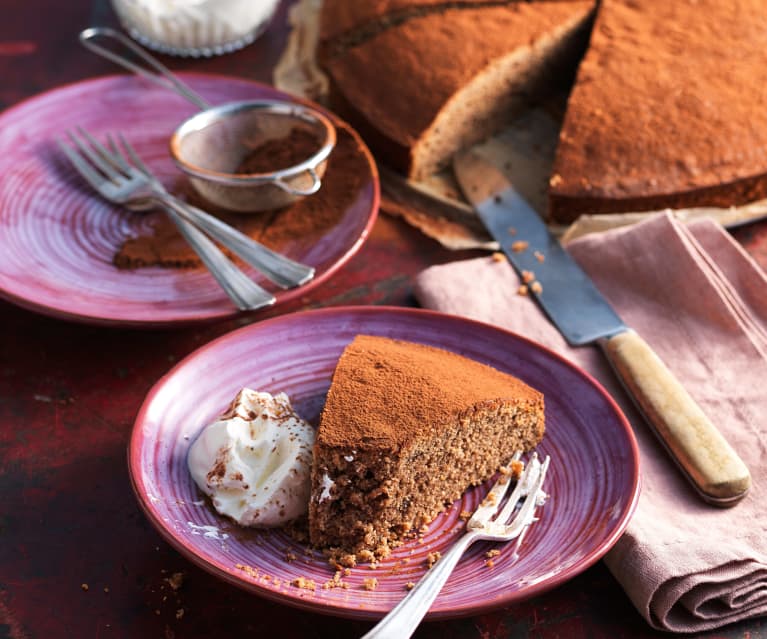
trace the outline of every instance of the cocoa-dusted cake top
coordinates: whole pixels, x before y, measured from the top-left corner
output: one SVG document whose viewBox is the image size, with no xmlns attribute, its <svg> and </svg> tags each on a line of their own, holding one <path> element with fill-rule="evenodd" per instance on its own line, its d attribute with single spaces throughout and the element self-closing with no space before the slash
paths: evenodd
<svg viewBox="0 0 767 639">
<path fill-rule="evenodd" d="M 529 50 L 539 40 L 555 30 L 579 20 L 593 8 L 591 0 L 575 0 L 570 2 L 522 2 L 504 6 L 450 9 L 413 18 L 382 32 L 327 63 L 326 67 L 344 98 L 384 135 L 407 148 L 413 146 L 452 96 L 471 81 L 494 60 L 513 52 Z"/>
<path fill-rule="evenodd" d="M 633 200 L 715 187 L 767 172 L 767 66 L 764 53 L 767 46 L 767 6 L 763 0 L 675 0 L 668 2 L 629 2 L 625 0 L 601 0 L 589 50 L 579 68 L 576 84 L 570 97 L 551 181 L 552 197 L 608 198 Z"/>
<path fill-rule="evenodd" d="M 322 414 L 317 440 L 319 445 L 363 449 L 375 448 L 396 449 L 421 436 L 432 433 L 429 429 L 453 423 L 457 416 L 471 412 L 474 406 L 484 402 L 540 402 L 543 395 L 515 377 L 476 361 L 435 347 L 376 336 L 359 335 L 346 348 L 339 360 Z"/>
</svg>

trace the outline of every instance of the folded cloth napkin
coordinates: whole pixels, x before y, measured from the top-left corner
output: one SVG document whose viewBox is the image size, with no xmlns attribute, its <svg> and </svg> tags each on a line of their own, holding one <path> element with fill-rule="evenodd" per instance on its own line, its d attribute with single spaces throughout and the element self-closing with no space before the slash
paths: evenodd
<svg viewBox="0 0 767 639">
<path fill-rule="evenodd" d="M 641 453 L 642 492 L 636 511 L 624 535 L 606 556 L 605 562 L 641 614 L 657 629 L 689 633 L 715 628 L 743 619 L 767 614 L 767 513 L 762 492 L 767 485 L 767 391 L 767 278 L 756 263 L 714 222 L 706 219 L 685 225 L 664 213 L 634 226 L 583 237 L 569 244 L 568 249 L 629 326 L 637 330 L 667 364 L 750 468 L 753 484 L 749 495 L 733 508 L 721 509 L 705 504 L 690 487 L 635 410 L 597 347 L 570 348 L 530 297 L 519 294 L 520 281 L 507 261 L 487 257 L 432 267 L 418 275 L 414 294 L 423 306 L 488 322 L 527 336 L 563 354 L 595 376 L 618 401 L 635 429 Z"/>
</svg>

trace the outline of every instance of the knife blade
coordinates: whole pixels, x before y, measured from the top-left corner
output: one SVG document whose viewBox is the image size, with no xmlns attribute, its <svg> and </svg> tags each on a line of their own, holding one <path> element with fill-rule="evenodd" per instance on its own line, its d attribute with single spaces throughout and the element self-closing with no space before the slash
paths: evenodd
<svg viewBox="0 0 767 639">
<path fill-rule="evenodd" d="M 661 442 L 693 487 L 706 502 L 719 506 L 733 506 L 746 495 L 751 485 L 750 473 L 739 456 L 646 341 L 624 323 L 586 274 L 551 234 L 543 221 L 500 170 L 476 151 L 469 150 L 454 156 L 453 168 L 460 187 L 491 235 L 498 243 L 522 279 L 528 271 L 541 286 L 528 289 L 571 346 L 599 345 L 622 383 Z"/>
</svg>

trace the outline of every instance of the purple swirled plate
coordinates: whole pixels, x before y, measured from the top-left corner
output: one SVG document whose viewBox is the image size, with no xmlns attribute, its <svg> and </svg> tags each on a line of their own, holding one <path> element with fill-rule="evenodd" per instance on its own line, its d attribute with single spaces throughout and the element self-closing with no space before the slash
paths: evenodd
<svg viewBox="0 0 767 639">
<path fill-rule="evenodd" d="M 529 529 L 520 546 L 477 543 L 465 554 L 428 614 L 431 619 L 469 615 L 510 604 L 535 595 L 568 580 L 599 560 L 621 535 L 635 507 L 639 491 L 639 463 L 636 443 L 628 422 L 606 392 L 590 376 L 551 351 L 515 334 L 473 321 L 429 311 L 381 307 L 338 307 L 286 315 L 254 324 L 222 336 L 188 356 L 151 389 L 137 417 L 129 446 L 129 470 L 139 503 L 165 539 L 189 559 L 220 578 L 275 601 L 318 612 L 354 618 L 380 618 L 406 594 L 406 584 L 423 576 L 429 552 L 444 552 L 465 529 L 460 513 L 476 509 L 488 486 L 473 487 L 433 522 L 422 538 L 403 544 L 373 572 L 365 564 L 343 577 L 349 588 L 322 588 L 334 575 L 321 553 L 308 549 L 281 530 L 265 531 L 245 529 L 218 515 L 197 489 L 187 470 L 186 457 L 190 445 L 203 427 L 222 412 L 242 386 L 270 392 L 287 391 L 300 415 L 316 424 L 339 355 L 355 335 L 365 332 L 442 347 L 514 374 L 545 394 L 547 433 L 538 451 L 553 458 L 545 489 L 551 494 L 538 522 Z M 299 577 L 315 581 L 316 588 L 310 591 L 290 584 Z M 501 551 L 488 567 L 485 553 L 493 547 Z M 375 591 L 364 590 L 365 577 L 379 580 Z"/>
<path fill-rule="evenodd" d="M 222 319 L 238 314 L 235 307 L 206 269 L 142 268 L 132 270 L 118 269 L 112 263 L 113 255 L 125 240 L 147 230 L 150 220 L 148 215 L 128 212 L 101 199 L 82 180 L 58 150 L 55 140 L 79 124 L 102 140 L 107 133 L 122 133 L 163 181 L 172 186 L 180 174 L 168 152 L 169 138 L 177 126 L 197 109 L 175 93 L 133 76 L 107 76 L 65 86 L 30 99 L 0 113 L 0 297 L 26 308 L 55 317 L 96 324 L 128 326 L 159 326 Z M 274 293 L 279 305 L 302 296 L 323 283 L 358 251 L 376 220 L 379 200 L 379 185 L 376 164 L 362 142 L 359 149 L 370 171 L 351 204 L 342 213 L 340 220 L 319 238 L 294 240 L 281 249 L 288 256 L 316 267 L 316 277 L 304 286 Z M 237 100 L 260 99 L 297 100 L 271 87 L 243 79 L 182 72 L 181 77 L 213 104 Z M 245 268 L 257 281 L 267 284 L 252 268 Z"/>
</svg>

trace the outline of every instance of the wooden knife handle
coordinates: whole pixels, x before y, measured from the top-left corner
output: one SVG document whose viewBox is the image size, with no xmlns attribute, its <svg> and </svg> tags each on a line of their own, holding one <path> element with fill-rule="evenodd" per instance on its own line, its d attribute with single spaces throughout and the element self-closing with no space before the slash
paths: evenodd
<svg viewBox="0 0 767 639">
<path fill-rule="evenodd" d="M 632 329 L 601 341 L 600 345 L 626 388 L 662 442 L 696 489 L 707 502 L 720 506 L 732 506 L 744 497 L 751 485 L 750 473 L 741 459 L 681 384 L 647 343 Z"/>
</svg>

